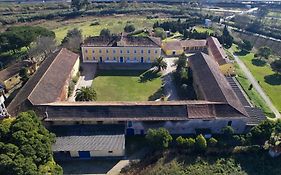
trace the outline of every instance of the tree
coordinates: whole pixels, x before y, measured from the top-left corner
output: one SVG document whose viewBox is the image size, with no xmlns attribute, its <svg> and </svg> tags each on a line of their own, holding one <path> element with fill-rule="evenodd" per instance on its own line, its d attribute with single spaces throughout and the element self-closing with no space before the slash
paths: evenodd
<svg viewBox="0 0 281 175">
<path fill-rule="evenodd" d="M 21 76 L 21 81 L 23 81 L 23 83 L 27 82 L 29 78 L 28 69 L 25 67 L 21 69 L 19 73 L 20 78 Z"/>
<path fill-rule="evenodd" d="M 36 40 L 34 44 L 31 47 L 28 52 L 29 59 L 31 59 L 31 61 L 36 63 L 43 60 L 40 59 L 40 57 L 42 54 L 44 58 L 45 57 L 56 48 L 56 42 L 53 37 L 39 36 Z"/>
<path fill-rule="evenodd" d="M 203 135 L 201 134 L 197 136 L 195 140 L 196 149 L 199 151 L 205 151 L 207 148 L 207 142 Z"/>
<path fill-rule="evenodd" d="M 176 138 L 176 141 L 179 146 L 183 146 L 185 142 L 185 138 L 184 138 L 181 136 L 180 136 Z"/>
<path fill-rule="evenodd" d="M 165 70 L 167 67 L 167 63 L 165 62 L 163 57 L 158 57 L 160 58 L 157 58 L 154 64 L 155 67 L 157 67 L 157 71 Z"/>
<path fill-rule="evenodd" d="M 225 25 L 224 27 L 222 36 L 219 37 L 219 39 L 220 43 L 224 45 L 226 48 L 230 48 L 232 45 L 234 39 L 233 38 L 228 30 L 227 26 Z"/>
<path fill-rule="evenodd" d="M 33 111 L 29 111 L 20 113 L 17 117 L 12 119 L 8 118 L 0 121 L 1 127 L 8 129 L 4 132 L 1 132 L 0 139 L 0 174 L 11 175 L 21 175 L 19 174 L 37 175 L 39 170 L 41 174 L 47 174 L 51 172 L 54 174 L 62 175 L 62 168 L 54 162 L 52 154 L 51 146 L 54 142 L 55 136 L 48 131 L 42 124 L 37 115 Z M 39 168 L 43 166 L 46 167 L 43 171 Z"/>
<path fill-rule="evenodd" d="M 221 131 L 223 135 L 225 138 L 229 138 L 232 137 L 233 133 L 234 135 L 234 129 L 230 126 L 226 126 L 224 127 L 223 127 Z"/>
<path fill-rule="evenodd" d="M 243 40 L 242 44 L 241 45 L 242 50 L 248 52 L 250 52 L 252 50 L 253 46 L 250 41 L 247 40 Z"/>
<path fill-rule="evenodd" d="M 176 59 L 175 65 L 177 65 L 177 71 L 179 71 L 183 68 L 186 68 L 187 64 L 187 58 L 185 54 L 186 53 L 182 53 L 179 57 L 177 61 Z"/>
<path fill-rule="evenodd" d="M 75 28 L 73 29 L 68 31 L 66 36 L 62 41 L 62 45 L 67 48 L 75 52 L 78 52 L 80 50 L 80 46 L 83 41 L 82 32 L 82 31 L 77 28 Z"/>
<path fill-rule="evenodd" d="M 131 32 L 135 31 L 135 26 L 132 24 L 128 24 L 124 27 L 124 31 L 128 33 L 132 33 Z"/>
<path fill-rule="evenodd" d="M 126 0 L 121 0 L 119 3 L 121 8 L 125 8 L 128 7 L 128 1 Z"/>
<path fill-rule="evenodd" d="M 161 128 L 157 129 L 149 129 L 146 136 L 146 139 L 151 143 L 154 148 L 159 149 L 163 149 L 168 148 L 169 144 L 173 139 L 169 132 L 169 131 L 164 128 Z"/>
<path fill-rule="evenodd" d="M 273 71 L 277 73 L 277 74 L 281 74 L 281 59 L 280 59 L 273 61 L 270 65 Z"/>
<path fill-rule="evenodd" d="M 210 147 L 215 147 L 216 146 L 218 142 L 215 138 L 211 137 L 208 141 L 208 145 L 212 146 Z"/>
<path fill-rule="evenodd" d="M 195 139 L 191 138 L 187 138 L 185 141 L 185 145 L 189 148 L 193 148 L 196 142 Z"/>
<path fill-rule="evenodd" d="M 266 47 L 260 47 L 258 50 L 257 55 L 261 57 L 261 58 L 268 59 L 272 52 L 270 48 L 265 46 Z"/>
<path fill-rule="evenodd" d="M 95 90 L 91 87 L 83 87 L 81 88 L 76 90 L 75 100 L 78 101 L 95 101 L 97 97 Z"/>
<path fill-rule="evenodd" d="M 78 10 L 78 11 L 85 7 L 86 6 L 88 6 L 90 4 L 88 0 L 71 0 L 71 7 Z"/>
<path fill-rule="evenodd" d="M 154 36 L 157 37 L 161 37 L 159 38 L 163 39 L 167 38 L 167 35 L 163 28 L 158 27 L 154 29 Z"/>
<path fill-rule="evenodd" d="M 272 121 L 268 120 L 266 120 L 253 127 L 247 135 L 247 139 L 253 144 L 264 144 L 266 140 L 268 140 L 270 138 L 271 134 L 273 131 L 276 124 Z"/>
<path fill-rule="evenodd" d="M 101 30 L 100 35 L 100 36 L 105 37 L 110 37 L 111 35 L 111 33 L 109 29 L 105 28 Z"/>
</svg>

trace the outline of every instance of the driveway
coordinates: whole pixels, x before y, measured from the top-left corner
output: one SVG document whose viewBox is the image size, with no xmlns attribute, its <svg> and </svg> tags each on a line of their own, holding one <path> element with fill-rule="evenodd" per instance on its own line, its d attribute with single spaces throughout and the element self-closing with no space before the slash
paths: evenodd
<svg viewBox="0 0 281 175">
<path fill-rule="evenodd" d="M 71 97 L 69 97 L 68 101 L 75 101 L 75 94 L 76 90 L 82 87 L 90 87 L 92 84 L 92 82 L 97 70 L 97 64 L 89 63 L 81 63 L 82 71 L 78 81 L 76 85 L 75 86 L 74 90 Z"/>
<path fill-rule="evenodd" d="M 259 84 L 250 71 L 240 59 L 237 55 L 233 54 L 235 60 L 243 71 L 248 80 L 250 81 L 253 86 L 264 100 L 269 107 L 278 119 L 279 118 L 281 117 L 279 112 L 275 106 L 273 104 L 270 99 L 265 93 Z"/>
<path fill-rule="evenodd" d="M 179 99 L 176 88 L 173 82 L 172 72 L 175 71 L 176 67 L 174 64 L 175 60 L 179 59 L 176 57 L 172 57 L 170 58 L 164 58 L 164 60 L 167 64 L 167 69 L 163 70 L 163 77 L 164 87 L 165 95 L 167 96 L 168 100 L 168 101 L 179 100 Z"/>
</svg>

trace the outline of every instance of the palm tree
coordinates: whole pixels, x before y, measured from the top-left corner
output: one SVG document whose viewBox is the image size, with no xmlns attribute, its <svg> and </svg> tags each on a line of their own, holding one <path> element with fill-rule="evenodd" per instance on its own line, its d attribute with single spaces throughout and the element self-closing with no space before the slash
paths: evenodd
<svg viewBox="0 0 281 175">
<path fill-rule="evenodd" d="M 155 63 L 154 64 L 155 68 L 156 66 L 158 71 L 159 71 L 163 70 L 167 68 L 167 63 L 165 62 L 163 57 L 158 57 L 160 58 L 157 58 Z"/>
<path fill-rule="evenodd" d="M 76 90 L 75 100 L 78 101 L 95 101 L 97 97 L 95 90 L 91 87 L 83 87 L 81 88 Z"/>
</svg>

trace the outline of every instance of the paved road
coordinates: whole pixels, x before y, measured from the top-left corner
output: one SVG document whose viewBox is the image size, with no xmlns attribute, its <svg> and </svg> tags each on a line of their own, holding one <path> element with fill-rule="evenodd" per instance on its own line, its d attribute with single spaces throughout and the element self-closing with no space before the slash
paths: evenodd
<svg viewBox="0 0 281 175">
<path fill-rule="evenodd" d="M 245 75 L 251 83 L 253 86 L 264 100 L 269 107 L 275 115 L 275 116 L 279 118 L 281 117 L 279 112 L 275 106 L 273 104 L 269 98 L 265 93 L 257 81 L 253 76 L 252 74 L 242 61 L 241 61 L 237 55 L 233 54 L 235 59 L 235 60 L 243 71 Z"/>
<path fill-rule="evenodd" d="M 177 100 L 179 99 L 176 88 L 173 82 L 172 72 L 176 69 L 176 66 L 174 66 L 174 61 L 179 58 L 164 58 L 165 62 L 167 62 L 167 69 L 163 70 L 163 77 L 164 87 L 165 95 L 167 96 L 168 100 L 168 101 Z"/>
</svg>

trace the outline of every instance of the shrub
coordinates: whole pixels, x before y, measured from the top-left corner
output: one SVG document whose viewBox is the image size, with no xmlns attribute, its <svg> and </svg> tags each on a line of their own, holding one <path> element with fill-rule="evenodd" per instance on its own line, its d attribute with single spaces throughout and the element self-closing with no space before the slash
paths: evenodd
<svg viewBox="0 0 281 175">
<path fill-rule="evenodd" d="M 196 149 L 199 151 L 205 151 L 207 147 L 207 142 L 203 135 L 201 134 L 197 136 L 195 140 L 196 142 L 195 141 Z"/>
<path fill-rule="evenodd" d="M 210 145 L 212 147 L 216 146 L 218 142 L 215 138 L 211 137 L 208 141 L 208 145 Z"/>
<path fill-rule="evenodd" d="M 124 29 L 125 32 L 129 33 L 135 31 L 135 26 L 132 24 L 127 24 Z"/>
<path fill-rule="evenodd" d="M 181 136 L 180 136 L 176 138 L 177 145 L 179 146 L 183 146 L 185 142 L 185 139 Z"/>
<path fill-rule="evenodd" d="M 185 145 L 189 148 L 193 148 L 195 144 L 195 139 L 191 138 L 187 138 L 185 142 Z"/>
<path fill-rule="evenodd" d="M 152 145 L 154 148 L 161 149 L 168 148 L 169 144 L 173 139 L 169 132 L 169 131 L 164 128 L 160 128 L 158 129 L 149 129 L 147 133 L 146 138 Z"/>
<path fill-rule="evenodd" d="M 98 21 L 96 21 L 92 23 L 89 25 L 92 26 L 100 25 L 100 22 Z"/>
</svg>

